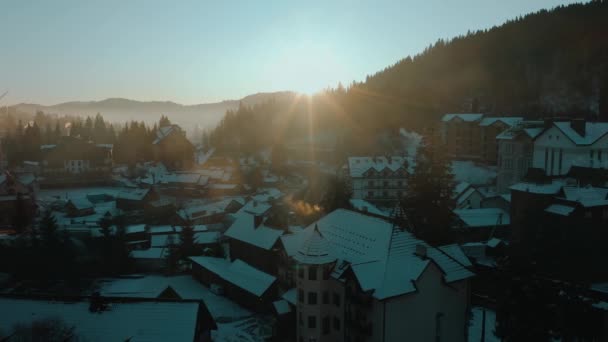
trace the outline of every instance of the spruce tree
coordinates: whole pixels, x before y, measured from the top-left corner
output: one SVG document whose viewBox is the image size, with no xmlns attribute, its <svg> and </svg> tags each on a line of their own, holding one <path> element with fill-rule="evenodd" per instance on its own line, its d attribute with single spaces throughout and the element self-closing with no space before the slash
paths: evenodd
<svg viewBox="0 0 608 342">
<path fill-rule="evenodd" d="M 183 226 L 180 232 L 179 237 L 179 244 L 180 258 L 187 258 L 197 254 L 195 244 L 194 229 L 190 221 L 187 221 Z"/>
<path fill-rule="evenodd" d="M 408 175 L 405 194 L 401 202 L 405 213 L 412 225 L 411 229 L 415 235 L 432 244 L 449 243 L 452 239 L 453 210 L 455 206 L 453 198 L 453 189 L 454 183 L 450 160 L 447 156 L 445 146 L 439 145 L 432 145 L 428 139 L 424 137 L 418 150 L 416 158 L 416 164 L 412 173 Z"/>
</svg>

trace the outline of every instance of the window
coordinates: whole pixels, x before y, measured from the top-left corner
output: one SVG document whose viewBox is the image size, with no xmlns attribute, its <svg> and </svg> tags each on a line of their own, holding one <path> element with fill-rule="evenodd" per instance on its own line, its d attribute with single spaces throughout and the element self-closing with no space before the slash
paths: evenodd
<svg viewBox="0 0 608 342">
<path fill-rule="evenodd" d="M 338 307 L 341 305 L 341 299 L 339 294 L 335 293 L 333 293 L 333 304 Z"/>
<path fill-rule="evenodd" d="M 398 187 L 402 187 L 403 185 L 403 180 L 402 182 L 401 180 L 397 182 Z"/>
<path fill-rule="evenodd" d="M 329 304 L 329 295 L 328 291 L 324 291 L 322 297 L 322 303 L 325 304 Z"/>
<path fill-rule="evenodd" d="M 591 211 L 586 211 L 588 212 L 585 212 L 584 216 L 587 220 L 588 219 L 592 218 L 592 213 Z"/>
<path fill-rule="evenodd" d="M 549 149 L 547 148 L 545 148 L 545 152 L 544 167 L 545 171 L 547 171 L 548 165 L 548 159 Z"/>
<path fill-rule="evenodd" d="M 334 330 L 339 331 L 340 329 L 340 327 L 341 323 L 339 318 L 335 316 L 333 318 L 333 326 Z"/>
<path fill-rule="evenodd" d="M 368 198 L 373 198 L 374 194 L 374 192 L 372 191 L 368 191 Z"/>
<path fill-rule="evenodd" d="M 308 279 L 311 280 L 317 280 L 317 267 L 314 266 L 310 266 L 308 270 Z"/>
<path fill-rule="evenodd" d="M 316 317 L 314 316 L 308 316 L 308 328 L 311 329 L 315 329 L 316 327 Z"/>
<path fill-rule="evenodd" d="M 322 331 L 323 335 L 326 335 L 330 333 L 330 321 L 329 316 L 327 316 L 323 318 L 322 327 Z"/>
<path fill-rule="evenodd" d="M 389 183 L 388 181 L 383 181 L 383 185 L 384 187 L 388 187 Z"/>
<path fill-rule="evenodd" d="M 304 268 L 301 266 L 299 266 L 298 269 L 298 274 L 299 278 L 304 278 Z"/>
<path fill-rule="evenodd" d="M 563 149 L 560 149 L 559 151 L 558 168 L 558 174 L 561 174 L 562 170 L 562 163 L 563 153 Z"/>
<path fill-rule="evenodd" d="M 315 292 L 309 292 L 308 295 L 308 304 L 311 305 L 316 305 L 317 303 L 317 293 Z"/>
<path fill-rule="evenodd" d="M 298 317 L 299 325 L 302 326 L 303 326 L 303 316 L 301 311 L 298 312 Z"/>
<path fill-rule="evenodd" d="M 388 192 L 387 191 L 383 191 L 383 198 L 388 198 Z"/>
<path fill-rule="evenodd" d="M 331 274 L 331 269 L 328 267 L 324 267 L 323 270 L 323 280 L 328 280 L 329 278 L 330 272 Z"/>
<path fill-rule="evenodd" d="M 374 182 L 370 180 L 369 182 L 368 180 L 368 185 L 369 187 L 373 187 L 374 183 Z"/>
<path fill-rule="evenodd" d="M 304 291 L 302 289 L 298 289 L 298 299 L 300 303 L 303 303 L 304 301 Z"/>
</svg>

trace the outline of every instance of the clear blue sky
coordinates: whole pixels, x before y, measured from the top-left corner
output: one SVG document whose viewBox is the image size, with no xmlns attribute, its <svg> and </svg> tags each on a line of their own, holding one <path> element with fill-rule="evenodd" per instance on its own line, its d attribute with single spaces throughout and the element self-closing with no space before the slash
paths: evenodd
<svg viewBox="0 0 608 342">
<path fill-rule="evenodd" d="M 540 0 L 447 0 L 347 1 L 222 1 L 188 0 L 184 1 L 136 0 L 0 0 L 0 93 L 9 88 L 11 92 L 0 104 L 24 102 L 50 104 L 75 100 L 98 100 L 110 97 L 122 97 L 140 100 L 167 100 L 188 104 L 239 98 L 257 92 L 289 90 L 311 93 L 341 82 L 347 84 L 380 70 L 406 56 L 416 54 L 439 38 L 448 38 L 474 30 L 498 25 L 511 18 L 541 9 L 576 1 Z"/>
</svg>

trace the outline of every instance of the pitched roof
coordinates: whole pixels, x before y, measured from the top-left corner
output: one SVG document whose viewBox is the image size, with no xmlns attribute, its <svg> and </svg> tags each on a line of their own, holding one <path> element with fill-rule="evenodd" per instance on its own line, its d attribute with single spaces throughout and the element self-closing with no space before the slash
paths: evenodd
<svg viewBox="0 0 608 342">
<path fill-rule="evenodd" d="M 483 227 L 504 226 L 510 224 L 510 218 L 509 213 L 499 208 L 479 208 L 477 209 L 458 209 L 453 211 L 466 226 L 472 228 Z"/>
<path fill-rule="evenodd" d="M 604 136 L 608 133 L 608 122 L 585 122 L 585 135 L 581 136 L 577 131 L 573 129 L 570 122 L 553 122 L 554 126 L 558 128 L 561 131 L 571 140 L 577 145 L 591 145 Z"/>
<path fill-rule="evenodd" d="M 575 202 L 579 203 L 584 207 L 608 206 L 608 188 L 604 188 L 588 186 L 587 187 L 565 186 L 563 189 L 564 196 L 566 200 Z"/>
<path fill-rule="evenodd" d="M 177 125 L 171 125 L 167 126 L 164 126 L 159 128 L 156 133 L 156 138 L 153 142 L 153 144 L 157 144 L 159 143 L 167 137 L 173 134 L 174 133 L 180 133 L 182 132 L 181 128 Z"/>
<path fill-rule="evenodd" d="M 454 118 L 458 118 L 464 121 L 468 122 L 472 122 L 480 120 L 483 118 L 483 114 L 445 114 L 442 118 L 442 122 L 447 122 L 453 120 Z"/>
<path fill-rule="evenodd" d="M 135 201 L 139 201 L 143 199 L 150 192 L 150 188 L 142 188 L 140 189 L 136 189 L 120 191 L 116 196 L 117 199 L 130 200 Z"/>
<path fill-rule="evenodd" d="M 375 298 L 382 299 L 415 291 L 413 283 L 427 267 L 430 260 L 436 263 L 444 274 L 445 281 L 452 281 L 472 276 L 471 272 L 450 257 L 446 257 L 443 251 L 437 250 L 386 220 L 343 209 L 338 209 L 323 217 L 303 231 L 283 237 L 282 242 L 289 254 L 296 253 L 299 248 L 305 248 L 314 241 L 315 251 L 321 251 L 324 258 L 338 260 L 331 276 L 340 276 L 345 269 L 344 265 L 349 265 L 363 290 L 372 290 Z M 427 247 L 429 259 L 420 258 L 414 254 L 416 247 L 419 243 Z M 328 256 L 323 255 L 327 252 Z"/>
<path fill-rule="evenodd" d="M 236 217 L 236 219 L 224 235 L 231 238 L 253 245 L 266 250 L 270 250 L 275 244 L 279 238 L 284 232 L 281 230 L 270 228 L 262 224 L 257 227 L 254 226 L 254 217 L 256 216 L 246 213 L 239 213 Z"/>
<path fill-rule="evenodd" d="M 232 262 L 223 258 L 205 257 L 189 257 L 193 262 L 203 267 L 228 282 L 250 293 L 260 297 L 277 281 L 275 277 L 259 270 L 239 259 Z"/>
<path fill-rule="evenodd" d="M 553 204 L 551 205 L 545 209 L 545 213 L 546 212 L 562 216 L 569 216 L 575 209 L 575 207 L 559 204 Z"/>
<path fill-rule="evenodd" d="M 111 308 L 101 312 L 90 312 L 89 307 L 89 302 L 70 302 L 35 300 L 0 298 L 0 325 L 0 329 L 5 332 L 10 331 L 15 324 L 29 323 L 38 320 L 48 318 L 59 318 L 71 327 L 75 327 L 75 333 L 88 341 L 193 341 L 197 330 L 197 318 L 199 310 L 199 302 L 144 302 L 112 303 Z"/>
<path fill-rule="evenodd" d="M 482 126 L 489 126 L 497 122 L 501 122 L 509 126 L 514 126 L 523 120 L 523 118 L 521 117 L 485 117 L 480 121 L 479 125 Z"/>
<path fill-rule="evenodd" d="M 554 180 L 550 183 L 542 183 L 522 182 L 514 184 L 509 188 L 512 190 L 531 193 L 549 195 L 554 195 L 559 193 L 564 185 L 565 185 L 565 181 L 559 180 Z"/>
<path fill-rule="evenodd" d="M 387 170 L 394 172 L 404 167 L 406 172 L 409 170 L 413 164 L 411 159 L 406 157 L 396 156 L 389 157 L 389 158 L 382 156 L 372 157 L 365 156 L 361 157 L 348 157 L 348 168 L 351 177 L 362 177 L 364 173 L 371 169 L 380 172 Z"/>
<path fill-rule="evenodd" d="M 330 254 L 330 246 L 328 240 L 324 238 L 322 234 L 319 231 L 317 226 L 315 226 L 308 238 L 300 245 L 297 252 L 294 256 L 294 259 L 303 264 L 322 264 L 331 263 L 337 259 Z"/>
</svg>

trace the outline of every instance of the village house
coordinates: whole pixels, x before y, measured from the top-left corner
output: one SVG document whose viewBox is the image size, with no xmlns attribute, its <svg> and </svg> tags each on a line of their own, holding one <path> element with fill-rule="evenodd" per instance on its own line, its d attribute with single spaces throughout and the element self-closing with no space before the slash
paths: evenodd
<svg viewBox="0 0 608 342">
<path fill-rule="evenodd" d="M 352 188 L 352 198 L 359 199 L 364 199 L 371 202 L 395 202 L 402 196 L 405 189 L 410 162 L 407 158 L 398 156 L 380 157 L 349 157 L 346 171 Z"/>
<path fill-rule="evenodd" d="M 68 217 L 76 217 L 87 216 L 95 214 L 95 206 L 88 200 L 84 198 L 73 198 L 68 200 L 65 206 L 65 210 Z"/>
<path fill-rule="evenodd" d="M 265 272 L 273 275 L 277 274 L 278 243 L 280 237 L 285 231 L 273 228 L 264 224 L 265 220 L 263 214 L 251 214 L 245 211 L 241 211 L 235 215 L 236 219 L 224 234 L 228 239 L 231 260 L 240 259 L 257 268 Z"/>
<path fill-rule="evenodd" d="M 5 226 L 10 226 L 13 222 L 19 206 L 21 205 L 25 215 L 33 216 L 36 210 L 36 205 L 35 200 L 38 189 L 36 178 L 31 174 L 16 174 L 6 171 L 0 173 L 0 227 Z"/>
<path fill-rule="evenodd" d="M 509 236 L 510 219 L 508 211 L 498 208 L 477 208 L 475 209 L 457 209 L 453 211 L 457 220 L 457 222 L 454 228 L 459 230 L 459 238 L 468 241 L 485 241 L 495 237 L 499 237 L 503 238 Z"/>
<path fill-rule="evenodd" d="M 456 203 L 456 209 L 473 209 L 481 207 L 481 203 L 485 196 L 477 189 L 467 182 L 459 182 L 454 188 L 454 192 L 453 196 Z"/>
<path fill-rule="evenodd" d="M 157 192 L 152 188 L 147 188 L 143 189 L 132 189 L 126 190 L 119 192 L 116 196 L 116 208 L 127 211 L 138 210 L 144 210 L 150 203 L 159 199 Z"/>
<path fill-rule="evenodd" d="M 43 184 L 49 186 L 88 184 L 105 184 L 109 182 L 111 178 L 112 162 L 112 150 L 113 146 L 110 144 L 97 144 L 78 137 L 63 136 L 57 145 L 41 145 L 41 173 L 44 178 Z"/>
<path fill-rule="evenodd" d="M 298 341 L 427 341 L 448 339 L 452 341 L 465 341 L 470 303 L 470 289 L 469 280 L 474 274 L 467 269 L 472 265 L 457 244 L 435 248 L 430 246 L 399 227 L 383 219 L 340 209 L 327 215 L 300 232 L 282 237 L 285 253 L 297 263 L 296 289 L 297 297 L 297 315 L 296 326 Z"/>
<path fill-rule="evenodd" d="M 582 119 L 573 119 L 568 121 L 547 122 L 545 129 L 534 141 L 534 149 L 532 167 L 544 170 L 546 176 L 562 176 L 567 175 L 573 166 L 579 166 L 593 168 L 608 168 L 608 122 L 587 122 Z"/>
<path fill-rule="evenodd" d="M 153 143 L 154 157 L 157 162 L 162 162 L 168 169 L 191 169 L 194 163 L 195 146 L 186 138 L 186 133 L 177 125 L 167 125 L 159 128 L 156 133 L 156 137 Z"/>
<path fill-rule="evenodd" d="M 253 311 L 260 312 L 270 312 L 273 300 L 277 297 L 277 286 L 276 277 L 266 273 L 238 259 L 231 261 L 221 258 L 198 256 L 196 257 L 190 257 L 192 264 L 192 275 L 202 283 L 209 287 L 214 288 L 228 298 L 241 305 Z"/>
</svg>

